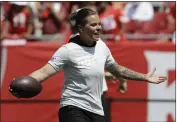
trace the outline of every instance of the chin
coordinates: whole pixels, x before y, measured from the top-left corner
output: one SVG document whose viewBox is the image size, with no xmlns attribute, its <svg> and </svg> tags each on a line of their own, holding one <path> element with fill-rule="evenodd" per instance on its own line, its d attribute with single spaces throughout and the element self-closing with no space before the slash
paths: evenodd
<svg viewBox="0 0 177 122">
<path fill-rule="evenodd" d="M 101 38 L 93 38 L 94 41 L 97 41 Z"/>
</svg>

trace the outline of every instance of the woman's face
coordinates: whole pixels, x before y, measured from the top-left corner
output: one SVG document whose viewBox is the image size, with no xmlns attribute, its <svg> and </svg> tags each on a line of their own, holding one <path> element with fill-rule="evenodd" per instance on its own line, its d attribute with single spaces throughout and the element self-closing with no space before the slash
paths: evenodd
<svg viewBox="0 0 177 122">
<path fill-rule="evenodd" d="M 80 35 L 84 37 L 84 40 L 91 42 L 96 41 L 98 41 L 100 37 L 101 31 L 101 25 L 99 17 L 97 14 L 93 14 L 95 15 L 91 15 L 85 18 L 85 25 L 83 26 L 81 26 L 80 31 Z"/>
</svg>

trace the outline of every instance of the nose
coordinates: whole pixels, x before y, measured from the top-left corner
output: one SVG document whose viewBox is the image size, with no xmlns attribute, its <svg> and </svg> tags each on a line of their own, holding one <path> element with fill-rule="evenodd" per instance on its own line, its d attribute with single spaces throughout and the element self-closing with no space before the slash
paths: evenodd
<svg viewBox="0 0 177 122">
<path fill-rule="evenodd" d="M 100 24 L 98 24 L 96 28 L 97 31 L 101 31 L 101 29 L 102 29 Z"/>
</svg>

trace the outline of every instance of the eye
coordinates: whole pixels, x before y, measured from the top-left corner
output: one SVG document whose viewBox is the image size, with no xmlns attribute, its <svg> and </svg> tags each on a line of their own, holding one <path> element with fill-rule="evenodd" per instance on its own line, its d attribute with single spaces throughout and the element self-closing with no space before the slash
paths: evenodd
<svg viewBox="0 0 177 122">
<path fill-rule="evenodd" d="M 98 25 L 101 26 L 101 23 L 93 23 L 89 25 L 93 27 Z"/>
<path fill-rule="evenodd" d="M 92 23 L 90 26 L 95 27 L 93 26 L 97 26 L 97 23 Z"/>
<path fill-rule="evenodd" d="M 101 26 L 101 23 L 98 23 L 99 26 Z"/>
</svg>

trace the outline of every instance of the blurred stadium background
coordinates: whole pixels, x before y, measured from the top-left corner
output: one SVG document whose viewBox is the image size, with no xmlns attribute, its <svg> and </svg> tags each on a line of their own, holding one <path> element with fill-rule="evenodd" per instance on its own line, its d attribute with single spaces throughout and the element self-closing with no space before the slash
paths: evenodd
<svg viewBox="0 0 177 122">
<path fill-rule="evenodd" d="M 0 1 L 1 13 L 1 25 L 0 27 L 1 53 L 1 122 L 57 122 L 57 114 L 60 97 L 61 89 L 63 82 L 63 74 L 61 72 L 49 79 L 43 85 L 44 88 L 41 94 L 31 99 L 17 99 L 11 96 L 8 92 L 8 87 L 10 82 L 13 78 L 28 74 L 44 65 L 61 45 L 67 43 L 73 31 L 68 22 L 68 18 L 71 13 L 79 8 L 86 6 L 98 11 L 103 29 L 103 33 L 101 37 L 107 44 L 118 63 L 126 66 L 137 71 L 145 73 L 152 69 L 153 65 L 157 67 L 156 74 L 168 76 L 168 81 L 159 85 L 148 84 L 144 82 L 140 83 L 132 81 L 128 82 L 128 93 L 122 94 L 117 91 L 117 84 L 108 81 L 107 101 L 109 106 L 109 122 L 176 122 L 175 106 L 176 100 L 175 93 L 176 71 L 175 57 L 176 51 L 176 2 L 129 2 L 83 1 L 39 2 L 6 2 Z"/>
</svg>

